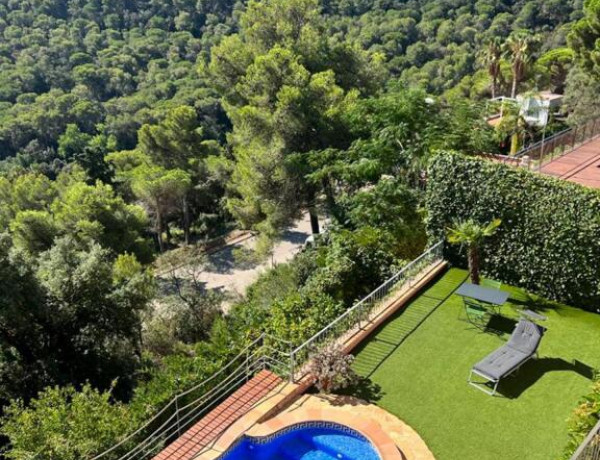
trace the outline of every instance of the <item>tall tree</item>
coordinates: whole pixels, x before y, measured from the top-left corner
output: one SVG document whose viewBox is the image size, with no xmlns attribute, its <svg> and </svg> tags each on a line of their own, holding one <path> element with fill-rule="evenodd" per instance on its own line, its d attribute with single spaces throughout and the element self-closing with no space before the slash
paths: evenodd
<svg viewBox="0 0 600 460">
<path fill-rule="evenodd" d="M 169 170 L 157 165 L 149 164 L 144 164 L 134 169 L 131 173 L 131 187 L 134 194 L 146 205 L 153 216 L 154 220 L 154 227 L 160 251 L 164 251 L 163 233 L 165 230 L 165 220 L 173 210 L 179 208 L 179 205 L 187 194 L 191 185 L 191 179 L 188 173 L 179 169 L 173 169 Z"/>
<path fill-rule="evenodd" d="M 326 149 L 311 153 L 312 171 L 309 176 L 315 185 L 319 185 L 326 197 L 328 209 L 337 220 L 344 222 L 348 217 L 337 214 L 340 210 L 336 203 L 343 193 L 353 194 L 378 182 L 384 176 L 391 176 L 411 187 L 418 187 L 424 178 L 423 174 L 432 152 L 441 149 L 455 149 L 470 153 L 493 151 L 495 142 L 493 129 L 485 122 L 480 107 L 471 101 L 452 100 L 451 104 L 441 104 L 422 90 L 394 84 L 384 93 L 357 101 L 346 110 L 345 118 L 350 128 L 351 145 L 346 149 Z"/>
<path fill-rule="evenodd" d="M 519 84 L 523 79 L 527 71 L 527 67 L 531 61 L 532 55 L 532 51 L 531 47 L 532 43 L 532 37 L 523 31 L 510 35 L 505 44 L 505 51 L 511 63 L 512 73 L 512 81 L 511 98 L 515 98 L 517 94 Z"/>
<path fill-rule="evenodd" d="M 597 79 L 585 69 L 576 64 L 571 70 L 566 80 L 565 95 L 564 106 L 568 109 L 569 117 L 569 123 L 573 126 L 583 124 L 593 119 L 600 117 L 600 107 L 597 103 L 597 99 L 596 95 L 600 93 L 600 79 Z"/>
<path fill-rule="evenodd" d="M 139 206 L 127 204 L 122 197 L 117 195 L 111 186 L 98 182 L 92 186 L 82 182 L 76 182 L 61 190 L 60 197 L 52 203 L 51 210 L 55 224 L 63 234 L 69 235 L 80 240 L 97 242 L 105 248 L 113 251 L 117 254 L 133 253 L 141 260 L 147 262 L 149 252 L 141 236 L 147 227 L 148 219 L 143 209 Z"/>
<path fill-rule="evenodd" d="M 568 36 L 568 42 L 570 47 L 574 50 L 577 62 L 597 79 L 600 79 L 600 2 L 596 0 L 593 0 L 584 2 L 584 17 L 574 24 Z"/>
<path fill-rule="evenodd" d="M 551 50 L 545 53 L 538 59 L 537 64 L 548 70 L 549 78 L 552 91 L 562 94 L 564 91 L 568 74 L 573 64 L 575 55 L 572 49 L 563 47 L 561 48 Z"/>
<path fill-rule="evenodd" d="M 308 207 L 311 212 L 313 231 L 318 232 L 318 219 L 314 208 L 316 189 L 304 178 L 308 169 L 307 152 L 332 146 L 340 146 L 347 142 L 341 115 L 345 104 L 359 93 L 373 91 L 379 80 L 378 65 L 369 66 L 369 57 L 346 43 L 335 43 L 327 38 L 318 0 L 251 0 L 240 20 L 240 32 L 225 39 L 212 52 L 210 71 L 216 86 L 224 97 L 227 111 L 233 123 L 233 131 L 230 137 L 235 160 L 231 183 L 231 194 L 228 205 L 235 217 L 245 225 L 262 229 L 284 226 L 297 216 L 300 207 Z"/>
<path fill-rule="evenodd" d="M 498 80 L 501 74 L 501 63 L 503 55 L 502 43 L 498 37 L 495 37 L 485 45 L 480 55 L 481 62 L 486 69 L 491 79 L 491 92 L 492 98 L 495 98 L 498 84 Z"/>
<path fill-rule="evenodd" d="M 74 383 L 80 384 L 88 380 L 98 387 L 109 388 L 114 378 L 119 378 L 119 392 L 122 397 L 131 389 L 133 375 L 140 358 L 141 315 L 151 297 L 151 279 L 133 256 L 120 256 L 115 260 L 109 251 L 94 243 L 81 245 L 71 237 L 59 238 L 52 247 L 37 258 L 29 257 L 11 246 L 10 239 L 5 236 L 0 240 L 0 290 L 3 294 L 0 299 L 0 359 L 3 364 L 0 374 L 0 399 L 19 397 L 28 399 L 47 385 Z"/>
<path fill-rule="evenodd" d="M 189 173 L 192 184 L 182 198 L 183 229 L 185 243 L 189 245 L 191 220 L 190 201 L 195 190 L 202 188 L 205 193 L 210 193 L 203 185 L 210 181 L 204 162 L 210 155 L 218 155 L 220 151 L 219 145 L 213 140 L 206 139 L 198 121 L 195 109 L 188 106 L 182 106 L 171 110 L 163 121 L 154 125 L 143 125 L 138 134 L 139 142 L 138 148 L 152 159 L 153 163 L 168 169 L 180 169 Z M 218 201 L 219 195 L 211 197 L 213 201 Z"/>
</svg>

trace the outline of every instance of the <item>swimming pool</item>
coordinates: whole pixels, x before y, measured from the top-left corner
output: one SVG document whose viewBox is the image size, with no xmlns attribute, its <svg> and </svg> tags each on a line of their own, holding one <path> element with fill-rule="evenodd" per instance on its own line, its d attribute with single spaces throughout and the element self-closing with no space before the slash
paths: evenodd
<svg viewBox="0 0 600 460">
<path fill-rule="evenodd" d="M 265 438 L 254 438 L 246 436 L 241 439 L 218 459 L 222 460 L 378 460 L 382 459 L 367 438 L 356 431 L 342 425 L 326 422 L 307 422 L 292 426 Z"/>
</svg>

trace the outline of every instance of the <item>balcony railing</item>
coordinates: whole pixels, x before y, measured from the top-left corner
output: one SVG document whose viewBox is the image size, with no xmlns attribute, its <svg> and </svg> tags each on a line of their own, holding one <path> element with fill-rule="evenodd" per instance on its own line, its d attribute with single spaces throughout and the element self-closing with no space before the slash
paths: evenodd
<svg viewBox="0 0 600 460">
<path fill-rule="evenodd" d="M 135 460 L 150 459 L 160 452 L 165 446 L 179 437 L 199 420 L 209 413 L 212 409 L 252 378 L 259 370 L 270 369 L 277 373 L 289 370 L 289 345 L 283 344 L 287 351 L 280 350 L 282 342 L 263 333 L 259 338 L 252 342 L 233 359 L 210 377 L 176 396 L 141 427 L 104 452 L 92 458 L 91 460 Z"/>
<path fill-rule="evenodd" d="M 290 358 L 293 368 L 291 374 L 297 379 L 303 378 L 307 371 L 305 364 L 309 361 L 311 356 L 331 343 L 352 335 L 360 330 L 362 324 L 369 321 L 377 306 L 392 292 L 403 286 L 411 286 L 413 282 L 418 281 L 420 275 L 424 269 L 439 261 L 443 260 L 443 241 L 440 241 L 407 265 L 364 298 L 306 341 L 293 350 Z"/>
<path fill-rule="evenodd" d="M 546 164 L 568 153 L 594 139 L 600 134 L 600 118 L 598 118 L 574 127 L 566 129 L 551 136 L 528 146 L 521 150 L 511 157 L 505 157 L 512 161 L 517 161 L 516 165 L 520 166 L 533 170 L 539 170 Z"/>
<path fill-rule="evenodd" d="M 583 442 L 573 455 L 570 460 L 600 460 L 600 420 L 590 432 Z"/>
</svg>

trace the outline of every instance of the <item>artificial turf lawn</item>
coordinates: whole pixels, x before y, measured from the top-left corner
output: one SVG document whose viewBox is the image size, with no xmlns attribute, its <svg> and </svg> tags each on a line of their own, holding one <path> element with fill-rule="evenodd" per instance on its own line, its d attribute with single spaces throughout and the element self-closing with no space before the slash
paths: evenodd
<svg viewBox="0 0 600 460">
<path fill-rule="evenodd" d="M 584 394 L 589 393 L 593 369 L 600 368 L 600 315 L 561 305 L 554 305 L 532 297 L 520 290 L 505 286 L 501 289 L 511 292 L 510 305 L 502 306 L 502 318 L 493 318 L 490 326 L 506 332 L 502 334 L 481 331 L 465 321 L 462 298 L 453 293 L 468 276 L 464 270 L 450 269 L 379 330 L 356 352 L 355 369 L 364 376 L 369 377 L 374 387 L 380 387 L 380 395 L 375 397 L 374 402 L 406 422 L 417 430 L 438 460 L 537 460 L 559 459 L 567 442 L 566 420 Z M 500 383 L 500 396 L 491 397 L 467 384 L 467 378 L 472 365 L 503 344 L 507 339 L 518 317 L 517 307 L 525 304 L 542 312 L 549 318 L 542 324 L 548 329 L 539 348 L 540 359 L 530 361 L 514 376 Z"/>
</svg>

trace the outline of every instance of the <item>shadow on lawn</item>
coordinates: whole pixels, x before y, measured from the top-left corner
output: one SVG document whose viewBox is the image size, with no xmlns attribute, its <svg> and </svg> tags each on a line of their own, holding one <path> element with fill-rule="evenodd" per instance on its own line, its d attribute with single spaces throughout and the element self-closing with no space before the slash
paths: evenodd
<svg viewBox="0 0 600 460">
<path fill-rule="evenodd" d="M 467 329 L 475 331 L 480 333 L 489 334 L 497 336 L 504 341 L 506 341 L 506 335 L 510 335 L 515 329 L 517 322 L 516 320 L 501 315 L 493 314 L 487 321 L 480 324 L 474 322 L 468 319 L 458 318 L 467 325 Z"/>
<path fill-rule="evenodd" d="M 484 332 L 494 334 L 500 336 L 507 334 L 511 334 L 514 330 L 517 323 L 514 319 L 499 315 L 492 315 L 490 319 L 486 325 L 485 324 Z"/>
<path fill-rule="evenodd" d="M 528 362 L 518 371 L 511 376 L 501 381 L 498 392 L 509 399 L 514 399 L 518 397 L 537 382 L 543 375 L 550 372 L 559 371 L 575 372 L 585 378 L 593 380 L 595 373 L 595 369 L 577 360 L 569 362 L 561 358 L 545 357 L 533 359 Z"/>
<path fill-rule="evenodd" d="M 530 294 L 526 292 L 522 292 L 518 294 L 511 294 L 508 302 L 518 309 L 528 309 L 538 313 L 547 311 L 560 309 L 561 305 L 558 303 L 536 296 Z"/>
<path fill-rule="evenodd" d="M 369 402 L 369 403 L 378 401 L 382 398 L 384 394 L 380 385 L 373 382 L 368 378 L 364 377 L 359 377 L 355 383 L 340 391 L 341 395 L 338 404 L 343 405 L 347 404 L 347 402 L 344 398 L 344 396 L 350 396 Z M 337 404 L 332 401 L 333 406 Z"/>
<path fill-rule="evenodd" d="M 447 292 L 442 293 L 439 297 L 430 292 L 431 287 L 439 282 L 441 278 L 432 281 L 404 308 L 395 313 L 392 318 L 377 328 L 372 338 L 359 346 L 355 354 L 357 358 L 353 367 L 357 373 L 367 378 L 371 377 L 381 366 L 423 323 L 441 305 L 449 299 L 466 278 L 465 274 L 464 279 L 455 282 Z"/>
</svg>

